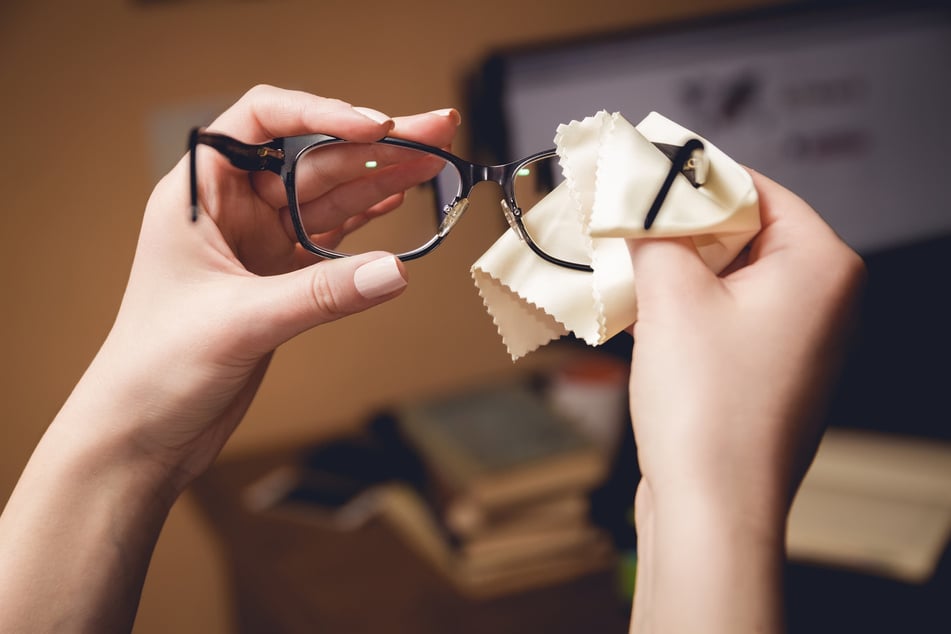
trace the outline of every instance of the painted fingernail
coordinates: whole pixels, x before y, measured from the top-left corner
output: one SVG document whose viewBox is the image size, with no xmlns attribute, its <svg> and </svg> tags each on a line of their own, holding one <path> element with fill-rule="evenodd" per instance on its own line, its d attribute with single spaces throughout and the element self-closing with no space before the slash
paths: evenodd
<svg viewBox="0 0 951 634">
<path fill-rule="evenodd" d="M 386 295 L 406 286 L 407 281 L 403 276 L 395 256 L 386 256 L 360 266 L 354 273 L 354 283 L 358 292 L 366 299 L 372 299 Z"/>
<path fill-rule="evenodd" d="M 379 111 L 369 108 L 360 106 L 356 106 L 354 109 L 375 122 L 382 124 L 391 122 L 391 117 Z"/>
<path fill-rule="evenodd" d="M 459 112 L 454 108 L 445 108 L 441 109 L 432 111 L 432 113 L 437 115 L 450 118 L 458 126 L 461 122 L 461 116 Z"/>
</svg>

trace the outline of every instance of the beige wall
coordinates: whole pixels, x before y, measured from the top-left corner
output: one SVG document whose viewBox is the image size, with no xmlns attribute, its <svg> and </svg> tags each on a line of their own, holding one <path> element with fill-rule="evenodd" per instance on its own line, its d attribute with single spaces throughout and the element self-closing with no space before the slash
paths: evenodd
<svg viewBox="0 0 951 634">
<path fill-rule="evenodd" d="M 467 3 L 427 0 L 384 2 L 265 0 L 150 3 L 146 7 L 129 0 L 0 3 L 0 139 L 2 315 L 0 381 L 0 501 L 7 498 L 33 447 L 104 337 L 119 301 L 134 248 L 141 213 L 155 179 L 148 126 L 155 114 L 185 104 L 228 103 L 257 82 L 293 87 L 373 107 L 394 115 L 452 106 L 466 112 L 458 79 L 494 47 L 583 35 L 758 4 L 767 0 L 586 0 L 582 2 L 518 2 L 495 0 Z M 230 452 L 312 437 L 399 395 L 424 393 L 513 368 L 470 281 L 468 267 L 500 230 L 497 200 L 481 200 L 437 253 L 410 265 L 411 287 L 398 302 L 310 333 L 280 351 L 248 417 L 225 451 Z M 228 632 L 225 590 L 215 545 L 186 499 L 174 509 L 150 570 L 136 628 L 140 632 Z"/>
</svg>

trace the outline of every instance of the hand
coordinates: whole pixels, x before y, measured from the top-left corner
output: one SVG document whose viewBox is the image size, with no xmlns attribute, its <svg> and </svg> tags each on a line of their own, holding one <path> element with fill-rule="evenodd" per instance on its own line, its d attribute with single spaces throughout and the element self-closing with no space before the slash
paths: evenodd
<svg viewBox="0 0 951 634">
<path fill-rule="evenodd" d="M 274 174 L 240 172 L 210 149 L 199 156 L 201 214 L 196 223 L 191 222 L 188 164 L 184 159 L 156 186 L 146 210 L 132 271 L 117 319 L 99 353 L 36 448 L 0 518 L 0 630 L 128 631 L 132 624 L 145 571 L 167 513 L 185 485 L 210 464 L 245 413 L 276 346 L 311 327 L 370 307 L 397 295 L 407 282 L 401 264 L 390 254 L 372 253 L 319 263 L 300 248 L 289 226 L 281 184 Z M 337 101 L 266 87 L 254 88 L 214 123 L 211 128 L 249 143 L 314 131 L 357 141 L 373 141 L 387 134 L 447 147 L 460 119 L 453 110 L 395 119 Z M 337 173 L 330 180 L 305 179 L 307 213 L 324 221 L 322 240 L 328 245 L 354 227 L 391 208 L 400 198 L 397 182 Z M 403 163 L 380 175 L 406 174 Z"/>
<path fill-rule="evenodd" d="M 171 475 L 178 490 L 210 464 L 245 412 L 263 376 L 272 350 L 293 336 L 316 325 L 369 308 L 398 294 L 406 283 L 402 264 L 385 253 L 372 253 L 322 263 L 298 245 L 290 223 L 283 184 L 275 174 L 238 171 L 212 149 L 200 147 L 198 160 L 200 215 L 193 225 L 188 212 L 188 165 L 184 159 L 156 187 L 147 207 L 131 276 L 115 325 L 77 392 L 81 396 L 87 393 L 118 416 L 108 418 L 111 432 L 122 432 Z M 208 128 L 254 144 L 281 136 L 321 132 L 356 141 L 370 142 L 388 134 L 442 147 L 449 145 L 459 121 L 458 113 L 448 110 L 394 119 L 335 100 L 263 86 L 252 89 Z M 380 193 L 362 182 L 355 186 L 341 173 L 331 182 L 326 178 L 305 183 L 307 213 L 335 218 L 325 243 L 341 236 L 341 229 L 365 222 L 368 216 L 337 213 L 343 202 L 358 201 L 373 214 L 385 212 L 400 195 L 396 190 Z M 374 200 L 362 200 L 371 189 Z M 93 382 L 98 388 L 85 390 Z"/>
<path fill-rule="evenodd" d="M 641 240 L 630 244 L 640 312 L 633 330 L 634 346 L 630 392 L 632 418 L 642 477 L 635 499 L 640 558 L 650 571 L 638 572 L 638 589 L 654 594 L 649 607 L 634 606 L 635 625 L 651 619 L 668 625 L 694 612 L 706 631 L 744 631 L 744 618 L 750 616 L 768 631 L 778 630 L 776 596 L 760 596 L 779 590 L 785 522 L 794 494 L 814 454 L 821 434 L 822 411 L 840 364 L 864 274 L 863 263 L 803 200 L 765 177 L 752 174 L 759 193 L 763 228 L 741 259 L 718 277 L 703 264 L 691 240 Z M 679 606 L 663 614 L 666 592 L 678 593 Z M 743 609 L 743 604 L 758 606 L 742 615 Z"/>
</svg>

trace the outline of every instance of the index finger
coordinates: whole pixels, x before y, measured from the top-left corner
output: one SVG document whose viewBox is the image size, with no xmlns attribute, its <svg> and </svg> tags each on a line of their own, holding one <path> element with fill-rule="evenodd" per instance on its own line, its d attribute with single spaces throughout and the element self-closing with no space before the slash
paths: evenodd
<svg viewBox="0 0 951 634">
<path fill-rule="evenodd" d="M 216 119 L 210 127 L 248 143 L 259 143 L 279 137 L 319 132 L 354 141 L 369 142 L 385 136 L 394 126 L 393 120 L 386 115 L 366 108 L 358 108 L 340 100 L 321 97 L 300 91 L 287 90 L 265 85 L 258 85 L 251 89 Z"/>
<path fill-rule="evenodd" d="M 321 179 L 315 179 L 308 168 L 314 165 L 306 160 L 296 166 L 300 171 L 297 181 L 300 202 L 310 201 L 340 184 L 365 174 L 365 161 L 371 159 L 385 163 L 395 160 L 406 161 L 407 151 L 396 146 L 357 145 L 353 147 L 328 146 L 320 151 L 322 156 L 338 157 L 363 153 L 367 154 L 366 159 L 349 161 L 322 161 L 324 170 Z M 440 110 L 393 118 L 390 135 L 438 147 L 449 147 L 461 120 L 459 113 L 453 109 Z M 266 173 L 257 173 L 252 176 L 255 189 L 272 207 L 279 208 L 287 205 L 286 193 L 283 183 Z M 336 132 L 328 132 L 352 141 L 372 142 L 379 140 L 378 135 L 368 139 L 355 138 L 352 134 L 348 137 Z M 327 132 L 328 125 L 320 121 L 317 128 L 309 131 Z M 395 156 L 388 159 L 386 154 Z"/>
</svg>

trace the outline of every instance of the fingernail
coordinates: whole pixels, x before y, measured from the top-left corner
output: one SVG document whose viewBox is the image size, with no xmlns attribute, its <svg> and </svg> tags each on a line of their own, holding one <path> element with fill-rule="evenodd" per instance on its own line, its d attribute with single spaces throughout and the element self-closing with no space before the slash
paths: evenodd
<svg viewBox="0 0 951 634">
<path fill-rule="evenodd" d="M 381 112 L 367 107 L 357 106 L 354 109 L 375 122 L 381 124 L 387 123 L 391 121 L 391 117 Z"/>
<path fill-rule="evenodd" d="M 459 112 L 454 108 L 445 108 L 443 109 L 435 110 L 430 113 L 449 118 L 455 123 L 453 124 L 459 125 L 461 122 L 461 116 Z"/>
<path fill-rule="evenodd" d="M 354 273 L 354 283 L 357 290 L 365 299 L 372 299 L 386 295 L 406 286 L 407 281 L 403 276 L 395 256 L 386 256 L 360 266 Z"/>
</svg>

